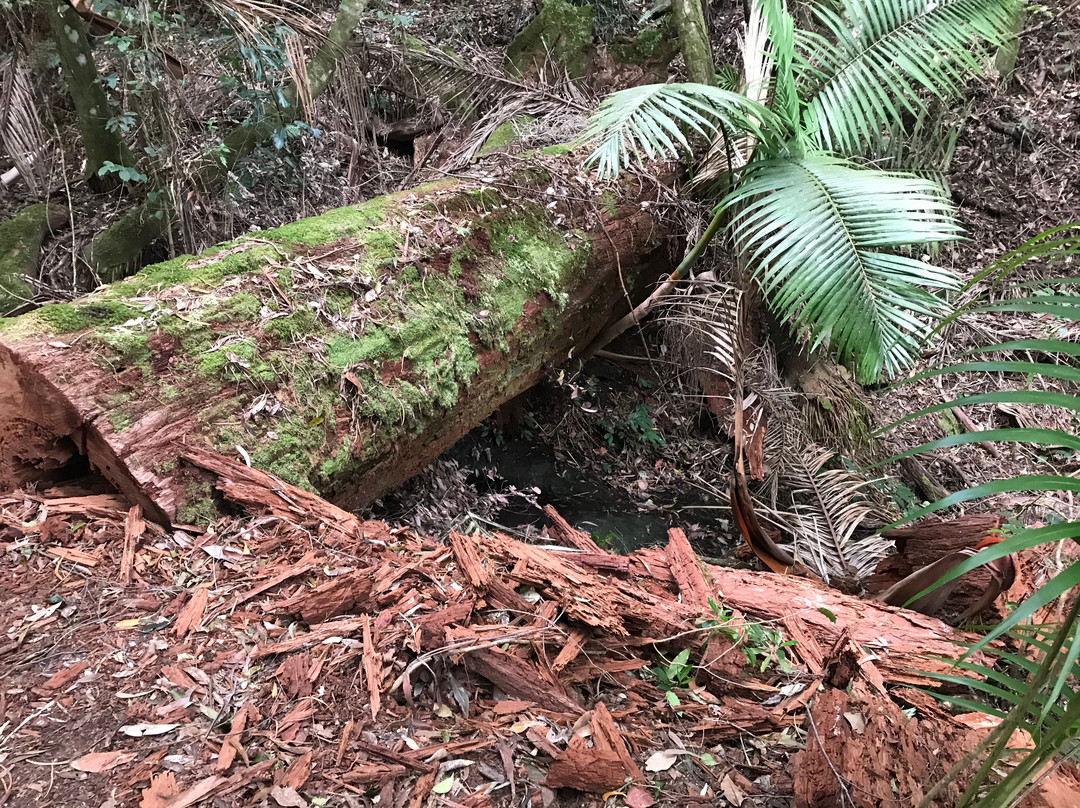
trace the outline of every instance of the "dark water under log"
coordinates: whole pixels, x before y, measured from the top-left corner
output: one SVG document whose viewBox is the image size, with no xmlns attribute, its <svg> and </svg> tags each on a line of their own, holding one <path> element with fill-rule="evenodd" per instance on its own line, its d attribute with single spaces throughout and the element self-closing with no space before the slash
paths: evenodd
<svg viewBox="0 0 1080 808">
<path fill-rule="evenodd" d="M 695 542 L 699 551 L 707 555 L 722 555 L 727 542 L 727 525 L 721 522 L 717 512 L 692 509 L 680 516 L 678 508 L 703 504 L 699 499 L 664 504 L 660 509 L 646 510 L 626 491 L 612 485 L 591 471 L 560 460 L 551 447 L 538 437 L 497 436 L 491 429 L 478 428 L 462 439 L 448 454 L 465 468 L 476 468 L 478 453 L 501 479 L 493 481 L 479 472 L 472 481 L 481 491 L 485 485 L 494 490 L 510 485 L 522 491 L 538 489 L 535 507 L 515 497 L 512 504 L 495 516 L 494 521 L 509 528 L 544 527 L 546 521 L 537 506 L 550 504 L 573 526 L 592 535 L 601 545 L 625 553 L 641 547 L 666 544 L 668 527 L 686 527 L 691 521 L 705 528 Z"/>
</svg>

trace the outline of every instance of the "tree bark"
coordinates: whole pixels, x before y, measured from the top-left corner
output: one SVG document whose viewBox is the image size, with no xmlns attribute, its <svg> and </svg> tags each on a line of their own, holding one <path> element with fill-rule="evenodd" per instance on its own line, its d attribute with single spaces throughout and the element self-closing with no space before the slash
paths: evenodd
<svg viewBox="0 0 1080 808">
<path fill-rule="evenodd" d="M 33 296 L 33 289 L 25 278 L 34 275 L 42 243 L 46 235 L 52 227 L 59 227 L 65 220 L 64 209 L 45 203 L 39 203 L 24 208 L 7 221 L 0 223 L 0 316 L 26 302 Z"/>
<path fill-rule="evenodd" d="M 98 176 L 99 171 L 108 161 L 123 166 L 134 166 L 133 157 L 117 133 L 109 131 L 106 125 L 110 117 L 110 109 L 104 89 L 98 81 L 98 74 L 82 19 L 65 0 L 45 0 L 44 5 L 57 49 L 66 84 L 75 107 L 77 120 L 86 153 L 85 175 L 92 187 L 101 190 L 118 185 L 117 177 Z"/>
<path fill-rule="evenodd" d="M 714 86 L 716 82 L 715 69 L 702 6 L 701 0 L 672 0 L 672 11 L 675 18 L 681 48 L 686 66 L 688 79 L 693 82 Z"/>
<path fill-rule="evenodd" d="M 177 459 L 188 449 L 202 447 L 239 457 L 349 509 L 364 506 L 419 471 L 483 418 L 539 380 L 544 372 L 583 349 L 610 320 L 627 309 L 622 283 L 639 296 L 667 267 L 659 227 L 632 177 L 613 189 L 619 202 L 611 214 L 579 200 L 577 193 L 545 194 L 564 174 L 580 171 L 566 157 L 537 156 L 528 170 L 512 177 L 512 197 L 476 180 L 445 181 L 377 199 L 155 266 L 71 304 L 56 304 L 0 323 L 0 485 L 64 478 L 83 456 L 153 518 L 192 524 L 217 514 L 205 474 Z M 557 228 L 557 215 L 578 229 Z"/>
</svg>

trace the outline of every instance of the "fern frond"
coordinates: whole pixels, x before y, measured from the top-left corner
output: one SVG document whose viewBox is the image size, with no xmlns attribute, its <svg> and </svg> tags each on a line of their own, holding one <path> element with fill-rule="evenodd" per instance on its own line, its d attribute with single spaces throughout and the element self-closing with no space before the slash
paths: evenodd
<svg viewBox="0 0 1080 808">
<path fill-rule="evenodd" d="M 616 176 L 621 167 L 635 161 L 672 159 L 693 152 L 688 137 L 695 133 L 707 141 L 716 135 L 733 140 L 742 134 L 751 134 L 758 139 L 768 139 L 767 133 L 782 131 L 775 115 L 764 106 L 740 94 L 701 84 L 686 83 L 644 85 L 619 91 L 606 98 L 595 112 L 580 141 L 598 141 L 599 145 L 586 164 L 597 166 L 600 177 Z"/>
<path fill-rule="evenodd" d="M 773 307 L 799 330 L 808 332 L 813 348 L 827 342 L 842 362 L 853 365 L 861 382 L 876 380 L 883 365 L 892 374 L 910 365 L 929 326 L 920 317 L 935 318 L 944 314 L 947 304 L 928 289 L 957 289 L 960 283 L 953 273 L 890 250 L 958 239 L 961 231 L 938 187 L 925 180 L 896 173 L 860 169 L 842 159 L 815 152 L 802 157 L 751 162 L 735 190 L 719 204 L 734 213 L 731 228 L 740 250 L 746 255 Z"/>
<path fill-rule="evenodd" d="M 978 73 L 992 49 L 1006 43 L 1015 33 L 1017 0 L 943 0 L 927 3 L 910 0 L 848 0 L 844 4 L 846 18 L 822 4 L 813 9 L 827 36 L 812 31 L 798 31 L 797 71 L 800 77 L 801 95 L 806 105 L 803 115 L 805 130 L 817 137 L 821 148 L 854 154 L 863 142 L 879 142 L 883 128 L 899 119 L 904 110 L 915 113 L 924 106 L 919 94 L 926 92 L 941 98 L 958 93 L 969 76 Z"/>
</svg>

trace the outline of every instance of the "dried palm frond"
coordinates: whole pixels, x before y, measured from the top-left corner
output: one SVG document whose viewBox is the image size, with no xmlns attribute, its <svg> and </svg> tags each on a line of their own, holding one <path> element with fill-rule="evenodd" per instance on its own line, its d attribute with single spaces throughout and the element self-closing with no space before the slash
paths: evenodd
<svg viewBox="0 0 1080 808">
<path fill-rule="evenodd" d="M 308 79 L 307 62 L 301 37 L 297 35 L 291 35 L 285 39 L 286 53 L 288 60 L 290 77 L 296 89 L 297 97 L 297 118 L 306 119 L 311 117 L 313 113 L 313 100 Z"/>
<path fill-rule="evenodd" d="M 828 582 L 831 575 L 858 579 L 871 573 L 891 548 L 891 542 L 875 534 L 856 538 L 857 528 L 869 522 L 885 524 L 895 516 L 867 495 L 872 482 L 853 470 L 826 467 L 837 456 L 831 451 L 809 443 L 802 451 L 791 451 L 785 470 L 786 482 L 791 485 L 792 511 L 798 519 L 791 527 L 795 556 Z"/>
<path fill-rule="evenodd" d="M 222 18 L 235 22 L 238 27 L 237 33 L 250 40 L 259 40 L 259 31 L 264 25 L 281 22 L 298 34 L 320 42 L 326 38 L 326 31 L 312 19 L 311 10 L 295 0 L 206 0 L 207 6 Z"/>
<path fill-rule="evenodd" d="M 17 63 L 14 53 L 0 59 L 0 149 L 13 161 L 17 176 L 21 176 L 32 193 L 36 193 L 43 174 L 40 169 L 45 140 L 44 131 L 37 112 L 37 102 L 27 69 Z"/>
<path fill-rule="evenodd" d="M 502 69 L 478 58 L 474 64 L 467 63 L 462 57 L 426 45 L 418 40 L 411 40 L 405 44 L 405 63 L 421 89 L 426 93 L 440 97 L 446 105 L 455 108 L 461 117 L 466 117 L 481 109 L 498 106 L 515 98 L 527 97 L 536 101 L 545 101 L 567 107 L 586 114 L 592 111 L 588 100 L 563 71 L 561 76 L 549 67 L 541 71 L 536 80 L 527 82 L 507 75 Z"/>
</svg>

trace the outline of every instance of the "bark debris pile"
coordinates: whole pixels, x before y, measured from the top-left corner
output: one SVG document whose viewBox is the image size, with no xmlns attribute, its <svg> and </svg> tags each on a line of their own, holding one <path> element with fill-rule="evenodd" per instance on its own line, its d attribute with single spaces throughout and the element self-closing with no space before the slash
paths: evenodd
<svg viewBox="0 0 1080 808">
<path fill-rule="evenodd" d="M 271 475 L 199 449 L 185 459 L 212 474 L 229 515 L 205 529 L 160 527 L 119 495 L 69 483 L 39 492 L 21 489 L 0 498 L 0 545 L 3 549 L 0 661 L 10 673 L 0 705 L 0 749 L 13 805 L 48 793 L 53 804 L 168 806 L 217 805 L 369 805 L 376 795 L 381 806 L 594 805 L 911 805 L 987 731 L 986 716 L 955 717 L 919 688 L 935 684 L 918 670 L 944 671 L 965 634 L 931 617 L 842 594 L 805 578 L 702 565 L 679 529 L 671 529 L 667 544 L 620 556 L 607 552 L 548 509 L 550 545 L 529 545 L 505 535 L 452 535 L 447 544 L 378 522 L 364 521 Z M 1055 806 L 1077 785 L 1063 766 L 1025 804 Z M 45 748 L 52 770 L 34 764 Z M 937 805 L 950 805 L 957 792 L 946 791 Z"/>
</svg>

